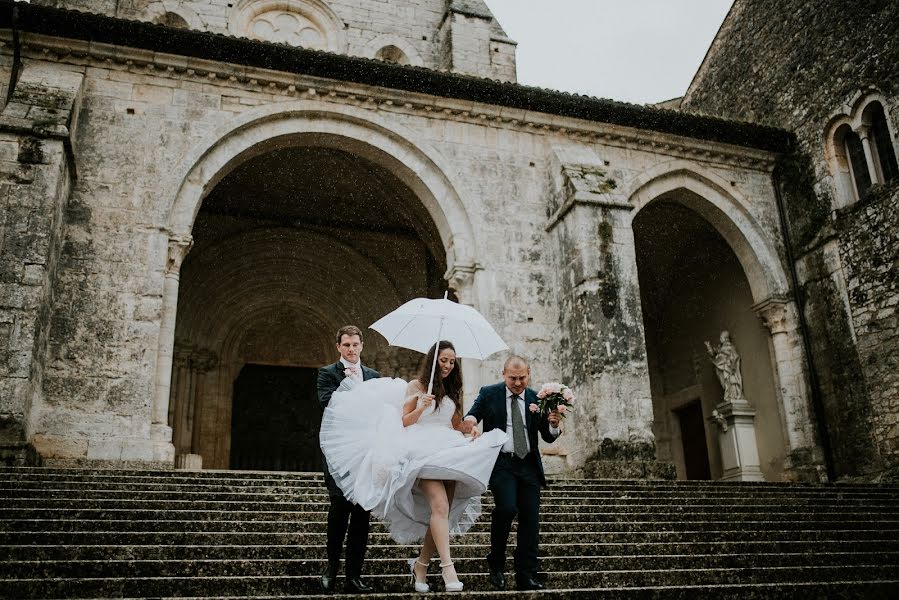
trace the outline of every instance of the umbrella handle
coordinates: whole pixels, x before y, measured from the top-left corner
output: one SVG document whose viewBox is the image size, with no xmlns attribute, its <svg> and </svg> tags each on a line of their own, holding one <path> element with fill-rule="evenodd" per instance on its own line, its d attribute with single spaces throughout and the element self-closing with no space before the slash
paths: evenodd
<svg viewBox="0 0 899 600">
<path fill-rule="evenodd" d="M 439 353 L 439 343 L 442 332 L 443 317 L 441 318 L 438 330 L 437 341 L 435 344 L 435 350 L 434 357 L 432 363 L 431 374 L 427 394 L 431 395 L 433 387 L 434 378 L 436 369 L 436 365 Z M 435 408 L 436 410 L 436 403 Z"/>
</svg>

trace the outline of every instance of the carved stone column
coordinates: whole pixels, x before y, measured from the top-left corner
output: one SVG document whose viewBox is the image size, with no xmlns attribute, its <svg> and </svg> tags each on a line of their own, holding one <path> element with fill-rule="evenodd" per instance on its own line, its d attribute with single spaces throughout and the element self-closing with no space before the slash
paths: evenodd
<svg viewBox="0 0 899 600">
<path fill-rule="evenodd" d="M 798 329 L 798 318 L 794 301 L 782 298 L 769 298 L 752 307 L 770 333 L 777 384 L 776 388 L 782 409 L 787 450 L 785 469 L 788 478 L 817 479 L 822 463 L 811 413 L 804 364 L 803 348 Z M 816 474 L 810 477 L 800 472 L 812 469 Z"/>
<path fill-rule="evenodd" d="M 166 262 L 156 369 L 156 383 L 152 410 L 151 437 L 154 443 L 155 460 L 174 461 L 174 448 L 172 444 L 172 431 L 168 423 L 169 403 L 172 374 L 174 340 L 180 269 L 183 261 L 192 244 L 192 238 L 188 236 L 169 239 L 168 254 Z"/>
<path fill-rule="evenodd" d="M 868 127 L 864 126 L 858 129 L 857 132 L 861 141 L 871 183 L 874 184 L 878 183 L 880 179 L 877 174 L 877 166 L 874 159 L 874 154 L 872 150 Z"/>
</svg>

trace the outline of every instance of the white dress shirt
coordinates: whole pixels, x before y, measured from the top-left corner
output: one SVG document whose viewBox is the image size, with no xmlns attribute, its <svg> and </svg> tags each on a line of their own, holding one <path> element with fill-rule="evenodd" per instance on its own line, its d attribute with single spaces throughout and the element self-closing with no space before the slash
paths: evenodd
<svg viewBox="0 0 899 600">
<path fill-rule="evenodd" d="M 508 438 L 506 442 L 501 449 L 502 452 L 514 453 L 514 447 L 512 417 L 512 396 L 514 395 L 506 386 L 506 398 L 505 398 L 507 418 L 506 431 Z M 526 412 L 527 408 L 523 394 L 518 396 L 516 405 L 522 416 L 522 422 L 526 427 L 527 421 L 527 416 Z M 552 435 L 558 437 L 560 431 L 559 427 L 550 426 L 549 430 Z M 525 439 L 527 446 L 529 452 L 530 450 L 530 444 L 529 437 L 525 429 Z"/>
<path fill-rule="evenodd" d="M 345 369 L 348 368 L 353 368 L 356 370 L 354 375 L 351 378 L 358 382 L 363 382 L 363 373 L 362 368 L 361 361 L 354 364 L 347 361 L 341 357 L 340 361 L 343 365 Z"/>
</svg>

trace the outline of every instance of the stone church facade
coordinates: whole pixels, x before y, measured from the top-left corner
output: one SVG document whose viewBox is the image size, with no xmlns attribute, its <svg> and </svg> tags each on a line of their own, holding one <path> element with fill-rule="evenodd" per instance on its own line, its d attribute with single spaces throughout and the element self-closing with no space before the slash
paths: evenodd
<svg viewBox="0 0 899 600">
<path fill-rule="evenodd" d="M 702 85 L 715 90 L 716 56 L 727 56 L 727 27 L 747 4 L 738 1 L 679 111 L 642 107 L 516 85 L 514 45 L 481 0 L 328 1 L 216 0 L 34 0 L 29 4 L 0 3 L 0 93 L 0 156 L 3 221 L 0 227 L 0 440 L 7 461 L 78 464 L 174 466 L 201 459 L 203 468 L 316 469 L 319 409 L 314 398 L 314 369 L 335 359 L 333 333 L 345 323 L 366 327 L 408 298 L 449 294 L 483 312 L 515 352 L 531 359 L 533 382 L 564 380 L 579 394 L 578 408 L 560 442 L 543 449 L 549 469 L 603 476 L 808 480 L 879 473 L 896 465 L 895 301 L 895 262 L 876 263 L 871 249 L 896 235 L 895 198 L 845 203 L 846 227 L 788 242 L 791 229 L 823 225 L 799 208 L 833 181 L 827 170 L 801 168 L 815 146 L 788 121 L 741 122 L 759 113 L 728 114 L 703 98 Z M 709 355 L 726 329 L 741 358 L 742 400 L 728 403 Z M 385 375 L 409 377 L 419 357 L 390 347 L 368 329 L 363 359 Z M 498 380 L 503 355 L 464 364 L 468 403 L 480 385 Z M 829 420 L 849 390 L 855 406 L 868 408 L 847 426 Z M 893 149 L 897 121 L 894 89 L 878 91 Z M 841 458 L 863 437 L 874 459 L 855 469 Z M 854 128 L 855 106 L 832 126 Z"/>
</svg>

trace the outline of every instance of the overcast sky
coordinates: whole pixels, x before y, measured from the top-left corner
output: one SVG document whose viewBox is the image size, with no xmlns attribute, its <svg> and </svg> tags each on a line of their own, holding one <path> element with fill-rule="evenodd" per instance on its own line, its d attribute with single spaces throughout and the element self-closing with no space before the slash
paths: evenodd
<svg viewBox="0 0 899 600">
<path fill-rule="evenodd" d="M 518 79 L 520 83 L 636 103 L 653 103 L 683 95 L 732 3 L 732 0 L 485 0 L 508 35 L 517 42 Z"/>
</svg>

